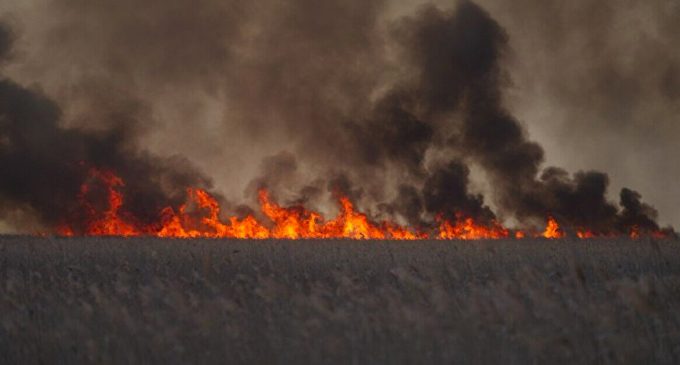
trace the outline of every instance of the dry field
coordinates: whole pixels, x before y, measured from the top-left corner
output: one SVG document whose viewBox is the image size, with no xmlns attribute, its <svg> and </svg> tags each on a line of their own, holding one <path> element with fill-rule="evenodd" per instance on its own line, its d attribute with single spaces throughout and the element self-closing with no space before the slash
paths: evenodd
<svg viewBox="0 0 680 365">
<path fill-rule="evenodd" d="M 473 242 L 234 241 L 96 238 L 80 239 L 40 238 L 0 236 L 0 363 L 236 363 L 428 364 L 433 363 L 679 363 L 680 353 L 680 241 L 625 240 L 557 241 L 540 240 Z"/>
</svg>

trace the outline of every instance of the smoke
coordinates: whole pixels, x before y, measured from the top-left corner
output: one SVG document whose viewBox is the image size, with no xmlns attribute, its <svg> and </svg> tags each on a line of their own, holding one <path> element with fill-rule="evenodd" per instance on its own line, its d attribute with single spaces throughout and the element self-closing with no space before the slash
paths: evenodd
<svg viewBox="0 0 680 365">
<path fill-rule="evenodd" d="M 680 156 L 680 146 L 676 141 L 680 131 L 677 116 L 680 111 L 678 75 L 680 64 L 680 49 L 677 35 L 680 30 L 680 5 L 677 1 L 579 0 L 568 2 L 527 0 L 511 1 L 482 0 L 481 2 L 508 32 L 512 49 L 505 63 L 512 74 L 513 86 L 505 95 L 508 106 L 519 119 L 527 123 L 533 137 L 545 148 L 547 161 L 572 171 L 585 168 L 605 171 L 609 174 L 613 194 L 628 185 L 633 186 L 659 209 L 661 221 L 678 225 L 680 220 L 677 204 L 680 199 L 680 187 L 675 181 L 680 174 L 680 168 L 672 156 Z"/>
<path fill-rule="evenodd" d="M 634 226 L 643 231 L 657 230 L 658 226 L 656 222 L 657 214 L 656 210 L 651 206 L 640 201 L 641 195 L 636 192 L 626 188 L 621 190 L 620 197 L 620 203 L 623 208 L 620 221 L 620 227 L 625 228 Z"/>
<path fill-rule="evenodd" d="M 265 187 L 280 201 L 292 204 L 311 204 L 324 209 L 335 193 L 345 194 L 375 216 L 392 217 L 418 227 L 433 225 L 436 217 L 472 217 L 482 222 L 513 218 L 523 225 L 539 225 L 550 214 L 566 225 L 606 233 L 658 230 L 656 209 L 641 201 L 640 193 L 622 188 L 618 205 L 608 199 L 609 176 L 596 170 L 571 174 L 560 168 L 543 167 L 546 153 L 508 108 L 506 97 L 513 82 L 507 66 L 512 56 L 510 35 L 487 10 L 470 1 L 459 1 L 451 8 L 427 4 L 396 18 L 390 15 L 388 1 L 332 1 L 321 4 L 307 0 L 251 4 L 206 0 L 191 2 L 182 0 L 137 2 L 125 0 L 112 3 L 105 1 L 51 2 L 24 13 L 24 33 L 17 38 L 17 57 L 7 62 L 7 76 L 0 85 L 0 168 L 13 172 L 0 182 L 3 211 L 24 207 L 49 227 L 77 208 L 75 198 L 90 166 L 112 169 L 126 181 L 126 210 L 137 219 L 150 223 L 162 206 L 179 204 L 186 186 L 210 187 L 212 183 L 231 200 L 252 205 L 256 190 Z M 10 52 L 11 32 L 0 26 L 0 56 Z M 479 171 L 492 189 L 484 194 L 474 182 L 471 170 Z M 668 76 L 664 90 L 673 98 L 673 78 Z"/>
<path fill-rule="evenodd" d="M 58 107 L 38 92 L 23 88 L 6 79 L 0 81 L 0 169 L 5 172 L 0 180 L 0 196 L 4 207 L 14 205 L 27 205 L 45 224 L 54 224 L 67 219 L 69 214 L 78 210 L 76 197 L 82 183 L 86 182 L 89 167 L 94 166 L 113 170 L 125 180 L 129 194 L 126 209 L 143 222 L 149 223 L 155 218 L 159 209 L 169 203 L 176 202 L 183 192 L 182 188 L 189 185 L 206 186 L 209 180 L 196 173 L 187 162 L 180 158 L 158 158 L 142 153 L 130 151 L 126 145 L 126 131 L 120 129 L 98 134 L 60 128 L 57 124 L 60 114 Z"/>
<path fill-rule="evenodd" d="M 10 30 L 4 23 L 0 23 L 0 62 L 4 62 L 6 57 L 8 57 L 13 41 L 12 35 Z"/>
<path fill-rule="evenodd" d="M 0 79 L 0 169 L 3 173 L 0 182 L 0 214 L 10 212 L 14 209 L 22 209 L 36 216 L 41 223 L 51 226 L 69 220 L 71 216 L 79 214 L 78 200 L 81 184 L 88 182 L 88 172 L 91 167 L 111 169 L 124 178 L 130 196 L 124 208 L 141 223 L 150 223 L 156 219 L 158 211 L 167 204 L 176 204 L 183 196 L 183 188 L 190 185 L 209 186 L 209 180 L 197 173 L 185 159 L 178 157 L 158 158 L 143 152 L 134 151 L 127 143 L 131 138 L 125 123 L 105 132 L 90 132 L 77 129 L 66 129 L 59 126 L 61 111 L 57 105 L 38 90 L 27 89 L 8 79 Z M 9 50 L 7 29 L 0 26 L 0 49 Z M 100 195 L 95 204 L 102 205 L 106 203 Z"/>
<path fill-rule="evenodd" d="M 440 24 L 449 24 L 439 16 L 428 22 L 429 26 L 440 26 L 432 32 L 440 35 L 450 29 L 465 40 L 462 47 L 449 40 L 449 53 L 438 49 L 443 59 L 466 59 L 465 54 L 477 55 L 473 61 L 458 65 L 455 69 L 461 69 L 474 76 L 465 82 L 455 75 L 448 79 L 441 77 L 430 77 L 434 80 L 458 81 L 458 85 L 466 85 L 466 93 L 462 100 L 465 115 L 459 141 L 464 150 L 485 168 L 493 182 L 501 209 L 521 219 L 554 215 L 571 227 L 582 227 L 598 232 L 627 232 L 634 228 L 657 230 L 656 212 L 648 207 L 639 207 L 627 201 L 641 198 L 638 194 L 625 188 L 621 192 L 621 204 L 625 209 L 619 213 L 616 207 L 607 201 L 606 194 L 609 181 L 607 174 L 600 172 L 577 172 L 571 179 L 566 172 L 556 168 L 547 168 L 537 180 L 537 176 L 544 154 L 542 147 L 528 140 L 520 124 L 502 105 L 502 94 L 504 82 L 500 61 L 507 44 L 507 37 L 498 24 L 485 12 L 471 3 L 463 2 L 449 22 L 455 24 L 464 24 L 465 31 Z M 445 95 L 461 94 L 457 89 Z M 447 39 L 456 39 L 451 34 Z"/>
<path fill-rule="evenodd" d="M 442 168 L 435 171 L 426 181 L 423 188 L 424 202 L 424 207 L 429 213 L 436 214 L 442 214 L 445 218 L 455 219 L 455 213 L 463 213 L 467 216 L 476 218 L 484 223 L 488 223 L 494 216 L 490 209 L 483 205 L 483 199 L 481 195 L 472 195 L 467 191 L 469 182 L 468 178 L 469 174 L 469 170 L 465 165 L 458 161 L 453 161 Z"/>
</svg>

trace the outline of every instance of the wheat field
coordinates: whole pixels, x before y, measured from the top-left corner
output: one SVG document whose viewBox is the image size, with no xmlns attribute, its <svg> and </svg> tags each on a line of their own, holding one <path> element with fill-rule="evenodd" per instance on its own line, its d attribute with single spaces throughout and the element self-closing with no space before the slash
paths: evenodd
<svg viewBox="0 0 680 365">
<path fill-rule="evenodd" d="M 433 241 L 415 242 L 178 240 L 138 238 L 85 238 L 77 239 L 0 236 L 0 363 L 158 363 L 175 364 L 198 363 L 246 364 L 279 363 L 377 364 L 486 363 L 520 364 L 533 363 L 677 363 L 680 359 L 680 242 L 643 240 L 542 240 L 453 242 Z"/>
</svg>

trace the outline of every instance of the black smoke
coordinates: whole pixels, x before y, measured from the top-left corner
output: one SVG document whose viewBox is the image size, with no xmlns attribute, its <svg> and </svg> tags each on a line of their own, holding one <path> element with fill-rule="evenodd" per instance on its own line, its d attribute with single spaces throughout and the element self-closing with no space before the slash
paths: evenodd
<svg viewBox="0 0 680 365">
<path fill-rule="evenodd" d="M 420 96 L 433 114 L 459 109 L 464 117 L 450 144 L 462 154 L 483 167 L 492 181 L 500 209 L 521 219 L 528 218 L 544 219 L 548 215 L 556 216 L 565 226 L 585 228 L 598 232 L 629 232 L 634 226 L 644 231 L 657 231 L 655 210 L 639 202 L 640 195 L 628 189 L 621 191 L 621 210 L 606 199 L 608 176 L 601 172 L 578 172 L 572 177 L 558 168 L 547 168 L 538 176 L 544 153 L 537 143 L 529 141 L 521 125 L 503 106 L 502 95 L 506 80 L 501 64 L 507 45 L 507 37 L 502 28 L 482 9 L 471 2 L 463 1 L 454 12 L 446 13 L 431 7 L 425 9 L 417 20 L 409 24 L 410 34 L 415 35 L 410 48 L 415 51 L 413 55 L 421 71 Z M 443 186 L 454 186 L 462 179 L 452 175 Z M 424 196 L 431 195 L 426 183 Z M 475 212 L 470 206 L 462 210 Z"/>
<path fill-rule="evenodd" d="M 5 61 L 9 54 L 12 46 L 13 40 L 13 36 L 11 31 L 6 24 L 0 22 L 0 64 Z"/>
<path fill-rule="evenodd" d="M 184 199 L 184 188 L 191 186 L 209 186 L 209 180 L 194 170 L 190 164 L 180 157 L 161 158 L 133 150 L 129 143 L 131 137 L 123 125 L 104 132 L 86 132 L 75 129 L 65 129 L 60 126 L 61 110 L 57 105 L 38 90 L 27 89 L 6 78 L 0 78 L 0 176 L 0 213 L 12 209 L 24 209 L 36 215 L 38 220 L 49 229 L 61 223 L 75 223 L 74 229 L 83 229 L 72 218 L 80 215 L 82 207 L 78 200 L 81 184 L 93 183 L 92 204 L 101 210 L 106 209 L 107 203 L 100 181 L 93 180 L 90 172 L 92 168 L 109 170 L 120 176 L 125 181 L 125 208 L 138 224 L 148 224 L 156 221 L 159 210 L 167 205 L 175 205 Z M 4 28 L 0 27 L 0 42 L 5 42 L 9 39 Z M 8 50 L 10 45 L 0 44 L 0 50 Z"/>
<path fill-rule="evenodd" d="M 47 51 L 58 44 L 74 52 L 55 52 L 55 68 L 73 61 L 86 72 L 76 74 L 74 92 L 51 91 L 59 96 L 53 101 L 37 88 L 27 88 L 5 77 L 0 85 L 0 168 L 8 172 L 0 184 L 0 195 L 7 206 L 24 206 L 49 226 L 64 217 L 63 213 L 78 209 L 73 202 L 90 166 L 112 169 L 126 181 L 126 208 L 138 221 L 151 222 L 161 206 L 178 204 L 186 186 L 209 187 L 211 182 L 182 157 L 161 157 L 146 151 L 138 141 L 150 136 L 163 136 L 196 150 L 211 173 L 239 177 L 246 165 L 260 165 L 257 175 L 245 188 L 249 202 L 263 186 L 284 202 L 321 204 L 323 195 L 347 195 L 369 212 L 396 217 L 416 227 L 431 226 L 438 215 L 453 219 L 469 216 L 485 223 L 495 219 L 516 218 L 522 225 L 539 226 L 551 215 L 570 229 L 588 229 L 602 234 L 658 231 L 657 212 L 634 191 L 623 188 L 618 205 L 608 199 L 609 176 L 597 171 L 568 172 L 560 168 L 543 166 L 545 150 L 528 136 L 524 126 L 505 106 L 504 96 L 512 81 L 504 65 L 509 51 L 508 34 L 488 12 L 472 1 L 461 0 L 451 10 L 425 4 L 406 17 L 386 20 L 387 4 L 382 1 L 332 1 L 319 5 L 308 0 L 252 6 L 205 0 L 193 5 L 182 0 L 172 0 L 172 6 L 155 0 L 141 7 L 144 21 L 129 18 L 125 10 L 136 6 L 130 0 L 109 4 L 100 1 L 53 5 L 59 20 Z M 202 121 L 194 91 L 217 98 L 230 112 L 220 127 Z M 154 105 L 169 94 L 189 111 L 173 123 L 155 119 Z M 263 144 L 261 155 L 286 150 L 257 162 L 250 156 L 220 155 L 212 144 L 245 146 Z M 83 12 L 102 21 L 99 32 L 86 32 L 92 24 L 72 15 Z M 476 189 L 474 171 L 478 171 L 491 188 L 486 198 Z M 0 55 L 10 53 L 10 33 L 0 27 Z M 71 128 L 64 128 L 64 110 L 79 111 Z M 238 169 L 224 169 L 219 160 L 242 160 Z M 201 11 L 186 13 L 192 6 Z M 74 61 L 63 54 L 77 55 Z M 168 127 L 157 132 L 155 126 Z"/>
</svg>

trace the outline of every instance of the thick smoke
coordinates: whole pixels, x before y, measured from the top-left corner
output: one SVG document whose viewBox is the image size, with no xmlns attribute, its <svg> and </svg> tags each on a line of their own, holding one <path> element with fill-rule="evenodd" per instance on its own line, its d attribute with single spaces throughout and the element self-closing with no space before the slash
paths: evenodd
<svg viewBox="0 0 680 365">
<path fill-rule="evenodd" d="M 180 158 L 158 158 L 128 150 L 125 144 L 126 130 L 117 130 L 100 134 L 90 134 L 75 130 L 62 129 L 57 124 L 60 114 L 58 107 L 38 92 L 22 88 L 9 80 L 0 80 L 0 169 L 4 172 L 0 184 L 0 195 L 4 207 L 15 205 L 30 207 L 44 223 L 55 224 L 67 219 L 69 214 L 80 209 L 77 198 L 81 184 L 87 181 L 90 167 L 110 169 L 125 179 L 127 195 L 125 208 L 144 224 L 154 220 L 160 208 L 182 197 L 184 187 L 192 185 L 207 186 L 208 180 L 195 173 L 189 164 Z M 105 208 L 105 201 L 98 197 L 100 208 Z"/>
<path fill-rule="evenodd" d="M 589 229 L 599 233 L 626 232 L 636 228 L 645 231 L 657 230 L 656 213 L 652 208 L 639 202 L 640 194 L 624 188 L 621 193 L 622 212 L 606 199 L 608 176 L 600 172 L 579 172 L 572 177 L 558 168 L 548 168 L 537 178 L 544 153 L 539 145 L 528 140 L 522 126 L 502 105 L 502 95 L 505 79 L 501 63 L 507 44 L 507 36 L 501 27 L 483 10 L 471 2 L 463 1 L 454 12 L 445 12 L 430 6 L 425 7 L 417 17 L 405 21 L 400 32 L 406 34 L 406 47 L 419 75 L 410 98 L 415 99 L 429 125 L 435 125 L 437 116 L 446 120 L 440 130 L 453 129 L 453 135 L 447 144 L 469 160 L 480 164 L 492 180 L 499 208 L 523 221 L 527 218 L 542 219 L 548 215 L 555 216 L 568 226 Z M 467 184 L 465 169 L 453 163 L 446 172 L 434 171 L 422 190 L 427 201 L 442 202 L 444 196 L 454 199 L 453 206 L 434 206 L 435 210 L 459 210 L 475 217 L 481 216 L 482 199 L 478 197 L 471 199 L 463 189 Z M 462 115 L 460 124 L 450 127 L 446 124 L 455 124 L 455 119 L 445 115 L 457 111 Z M 446 192 L 438 195 L 438 189 Z M 431 185 L 432 180 L 440 182 Z"/>
<path fill-rule="evenodd" d="M 391 19 L 384 1 L 264 2 L 257 6 L 231 2 L 149 1 L 140 7 L 128 0 L 112 3 L 104 1 L 55 2 L 46 9 L 55 19 L 31 32 L 22 53 L 30 60 L 11 63 L 13 79 L 2 80 L 0 106 L 0 161 L 3 171 L 14 171 L 0 183 L 4 206 L 24 206 L 46 224 L 56 223 L 72 210 L 89 166 L 113 169 L 126 180 L 126 208 L 136 219 L 151 221 L 161 206 L 177 204 L 187 186 L 209 187 L 211 180 L 195 172 L 192 162 L 217 181 L 219 190 L 245 190 L 245 202 L 252 204 L 258 188 L 268 188 L 279 202 L 323 206 L 325 198 L 345 194 L 375 216 L 389 216 L 418 227 L 431 226 L 439 215 L 447 218 L 472 217 L 482 222 L 514 218 L 523 225 L 540 225 L 551 215 L 568 227 L 610 233 L 658 231 L 656 210 L 642 201 L 639 193 L 623 188 L 618 205 L 607 198 L 608 174 L 591 170 L 571 175 L 561 168 L 543 168 L 544 151 L 506 107 L 504 98 L 511 81 L 505 65 L 510 51 L 508 34 L 486 10 L 471 1 L 458 1 L 452 10 L 427 4 L 403 18 Z M 485 198 L 473 183 L 472 169 L 480 170 L 492 189 Z M 9 53 L 11 36 L 0 28 L 0 55 Z M 45 87 L 42 92 L 18 84 L 37 83 Z M 46 54 L 55 54 L 48 64 L 35 61 Z M 188 157 L 161 158 L 174 153 Z M 127 10 L 137 9 L 133 18 Z"/>
<path fill-rule="evenodd" d="M 12 34 L 10 30 L 4 23 L 0 23 L 0 63 L 5 61 L 5 59 L 8 55 L 11 49 L 12 41 Z"/>
<path fill-rule="evenodd" d="M 458 161 L 452 161 L 451 163 L 435 171 L 426 181 L 423 187 L 424 202 L 424 206 L 428 212 L 436 214 L 443 214 L 446 219 L 454 219 L 457 212 L 463 213 L 469 216 L 474 217 L 483 222 L 488 223 L 494 216 L 490 209 L 483 205 L 483 199 L 481 195 L 472 195 L 467 191 L 469 170 L 466 166 Z"/>
<path fill-rule="evenodd" d="M 541 147 L 528 139 L 522 126 L 502 105 L 502 93 L 507 79 L 500 64 L 507 45 L 507 36 L 501 27 L 483 10 L 472 2 L 464 1 L 453 11 L 444 11 L 432 6 L 424 6 L 416 16 L 404 20 L 396 26 L 397 37 L 416 77 L 399 84 L 377 103 L 376 110 L 363 127 L 364 134 L 374 138 L 357 138 L 359 151 L 366 150 L 364 161 L 372 165 L 387 160 L 424 179 L 421 190 L 425 212 L 451 216 L 458 212 L 483 220 L 492 219 L 493 215 L 480 196 L 468 193 L 468 168 L 457 160 L 439 167 L 427 169 L 422 166 L 425 154 L 429 147 L 436 147 L 435 135 L 449 135 L 444 144 L 471 162 L 482 166 L 493 184 L 499 209 L 521 220 L 541 220 L 551 214 L 568 226 L 587 229 L 600 233 L 627 232 L 635 227 L 644 230 L 657 230 L 655 211 L 628 202 L 631 194 L 639 200 L 639 195 L 627 189 L 622 190 L 622 212 L 606 199 L 608 176 L 599 172 L 580 172 L 571 177 L 565 171 L 549 167 L 538 177 L 544 153 Z M 423 216 L 412 211 L 401 214 L 412 219 Z M 396 201 L 392 207 L 406 206 Z M 401 192 L 414 191 L 402 186 Z M 405 194 L 410 203 L 415 200 Z"/>
<path fill-rule="evenodd" d="M 92 183 L 91 196 L 86 197 L 100 210 L 106 209 L 108 203 L 100 185 L 102 181 L 90 181 L 90 168 L 113 170 L 125 180 L 127 196 L 124 207 L 140 224 L 149 224 L 155 220 L 160 209 L 168 204 L 177 204 L 183 197 L 183 188 L 187 186 L 209 186 L 209 180 L 194 171 L 190 164 L 178 157 L 170 158 L 157 158 L 142 152 L 136 152 L 126 143 L 131 139 L 123 125 L 105 132 L 86 132 L 75 129 L 65 129 L 59 126 L 61 112 L 58 106 L 37 90 L 30 90 L 18 85 L 10 79 L 0 79 L 0 169 L 3 173 L 0 179 L 0 214 L 11 209 L 26 209 L 49 227 L 75 219 L 82 208 L 77 198 L 80 194 L 81 184 Z M 5 42 L 10 39 L 5 28 L 0 27 L 0 41 Z M 9 50 L 9 45 L 0 43 L 0 49 Z"/>
<path fill-rule="evenodd" d="M 529 124 L 532 137 L 545 148 L 547 161 L 572 171 L 585 168 L 606 171 L 611 179 L 611 187 L 618 190 L 627 185 L 635 187 L 659 209 L 661 221 L 680 225 L 680 211 L 677 203 L 680 199 L 680 186 L 676 182 L 680 169 L 674 158 L 680 155 L 678 116 L 680 112 L 680 77 L 680 41 L 677 36 L 680 31 L 680 2 L 660 0 L 645 1 L 623 0 L 574 0 L 567 3 L 559 1 L 525 0 L 510 1 L 479 0 L 509 32 L 512 51 L 506 63 L 511 72 L 514 86 L 506 96 L 512 113 Z"/>
</svg>

